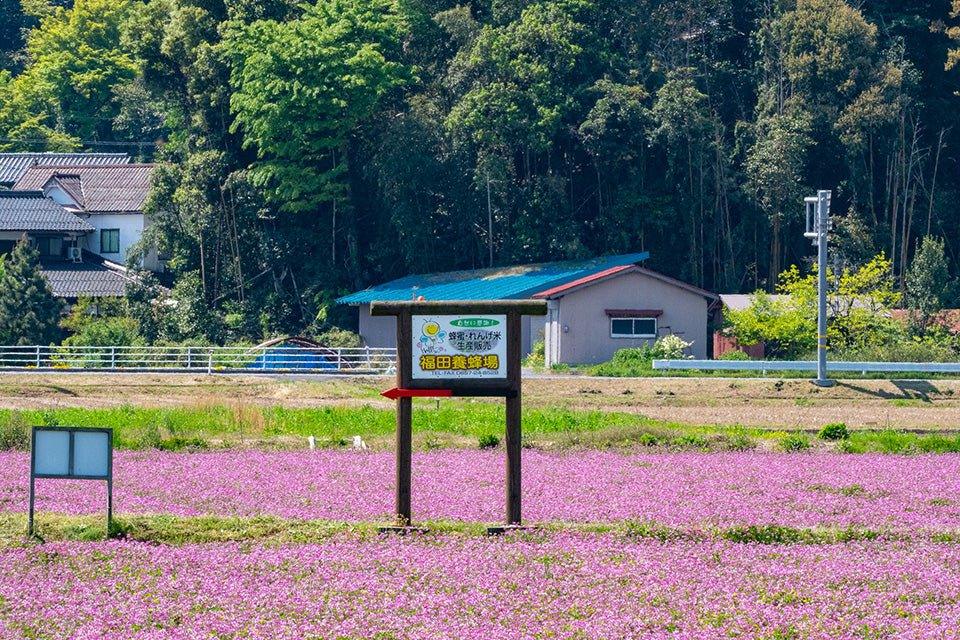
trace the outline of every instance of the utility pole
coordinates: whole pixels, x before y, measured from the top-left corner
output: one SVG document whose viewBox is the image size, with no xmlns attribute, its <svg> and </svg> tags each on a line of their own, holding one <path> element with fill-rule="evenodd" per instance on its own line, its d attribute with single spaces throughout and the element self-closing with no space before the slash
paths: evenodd
<svg viewBox="0 0 960 640">
<path fill-rule="evenodd" d="M 816 196 L 804 198 L 806 213 L 806 231 L 804 236 L 811 239 L 818 249 L 817 263 L 818 267 L 818 307 L 817 330 L 817 376 L 814 382 L 817 386 L 826 387 L 832 386 L 836 383 L 827 377 L 827 306 L 828 234 L 831 227 L 830 212 L 831 190 L 819 190 Z"/>
</svg>

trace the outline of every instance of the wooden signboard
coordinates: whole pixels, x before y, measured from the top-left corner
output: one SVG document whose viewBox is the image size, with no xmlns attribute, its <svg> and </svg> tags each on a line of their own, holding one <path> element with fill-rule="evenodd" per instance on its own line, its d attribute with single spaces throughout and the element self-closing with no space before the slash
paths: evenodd
<svg viewBox="0 0 960 640">
<path fill-rule="evenodd" d="M 546 301 L 505 300 L 501 301 L 439 301 L 373 302 L 370 309 L 373 316 L 395 316 L 397 320 L 397 386 L 383 393 L 385 397 L 395 399 L 397 404 L 396 454 L 396 526 L 387 529 L 405 530 L 411 527 L 412 397 L 451 396 L 489 396 L 506 398 L 506 526 L 519 526 L 521 521 L 521 316 L 526 315 L 547 315 Z"/>
</svg>

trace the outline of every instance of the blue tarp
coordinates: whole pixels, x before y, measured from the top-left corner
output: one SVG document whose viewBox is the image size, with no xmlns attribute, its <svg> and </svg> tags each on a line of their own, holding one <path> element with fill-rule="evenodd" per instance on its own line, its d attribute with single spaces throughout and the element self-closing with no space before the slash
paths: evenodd
<svg viewBox="0 0 960 640">
<path fill-rule="evenodd" d="M 276 347 L 267 349 L 254 360 L 247 368 L 254 369 L 301 369 L 324 370 L 336 370 L 338 366 L 334 358 L 320 354 L 315 349 L 290 347 Z"/>
</svg>

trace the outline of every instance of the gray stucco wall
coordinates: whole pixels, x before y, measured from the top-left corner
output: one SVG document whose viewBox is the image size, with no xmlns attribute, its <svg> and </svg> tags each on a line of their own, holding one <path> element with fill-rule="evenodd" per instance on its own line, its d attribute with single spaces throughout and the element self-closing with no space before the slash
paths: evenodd
<svg viewBox="0 0 960 640">
<path fill-rule="evenodd" d="M 658 318 L 658 335 L 676 334 L 692 344 L 690 351 L 696 358 L 707 358 L 708 300 L 703 296 L 642 273 L 631 272 L 576 290 L 558 300 L 559 317 L 554 335 L 559 334 L 558 362 L 573 364 L 599 363 L 608 360 L 619 348 L 636 347 L 653 341 L 634 338 L 611 338 L 610 333 L 610 318 L 605 314 L 605 309 L 662 309 L 664 314 Z"/>
<path fill-rule="evenodd" d="M 370 304 L 363 304 L 359 307 L 359 320 L 358 329 L 366 347 L 385 347 L 392 348 L 396 347 L 396 319 L 392 316 L 370 316 Z"/>
</svg>

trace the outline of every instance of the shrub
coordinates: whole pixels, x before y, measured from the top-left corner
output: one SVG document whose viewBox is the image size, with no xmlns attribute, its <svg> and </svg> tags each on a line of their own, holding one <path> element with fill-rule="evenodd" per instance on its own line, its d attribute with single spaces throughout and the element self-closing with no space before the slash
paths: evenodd
<svg viewBox="0 0 960 640">
<path fill-rule="evenodd" d="M 657 340 L 651 345 L 620 349 L 616 351 L 611 359 L 592 368 L 591 373 L 600 376 L 615 376 L 624 377 L 644 375 L 652 370 L 652 360 L 657 359 L 680 359 L 684 357 L 684 350 L 693 344 L 675 335 L 668 335 Z"/>
<path fill-rule="evenodd" d="M 677 447 L 683 449 L 700 449 L 705 450 L 709 448 L 709 442 L 703 436 L 696 434 L 685 434 L 673 440 L 673 444 Z"/>
<path fill-rule="evenodd" d="M 487 449 L 496 448 L 500 444 L 500 439 L 497 435 L 493 434 L 484 434 L 479 437 L 478 442 L 480 449 Z"/>
<path fill-rule="evenodd" d="M 922 337 L 910 337 L 893 334 L 885 344 L 846 350 L 839 353 L 837 357 L 841 359 L 853 361 L 908 362 L 949 362 L 957 360 L 957 353 L 953 350 L 950 338 L 933 334 Z"/>
<path fill-rule="evenodd" d="M 825 425 L 819 432 L 818 436 L 820 439 L 832 441 L 845 440 L 849 438 L 849 432 L 847 426 L 842 421 Z"/>
<path fill-rule="evenodd" d="M 773 358 L 795 359 L 816 348 L 817 276 L 815 272 L 804 275 L 795 265 L 778 275 L 777 293 L 786 297 L 774 298 L 762 292 L 757 292 L 748 308 L 740 310 L 728 309 L 725 313 L 725 322 L 728 330 L 741 344 L 748 345 L 764 342 L 769 356 Z M 858 267 L 836 273 L 831 270 L 826 274 L 832 290 L 838 293 L 830 298 L 830 322 L 828 326 L 829 347 L 837 353 L 852 349 L 883 345 L 889 341 L 889 333 L 897 331 L 897 323 L 890 318 L 889 309 L 897 305 L 901 296 L 895 289 L 891 261 L 881 254 Z"/>
<path fill-rule="evenodd" d="M 140 337 L 138 324 L 134 319 L 127 317 L 107 317 L 88 321 L 81 326 L 75 334 L 64 340 L 63 345 L 82 346 L 136 346 L 143 345 L 145 341 Z"/>
<path fill-rule="evenodd" d="M 618 349 L 610 360 L 600 364 L 592 369 L 592 374 L 603 376 L 635 376 L 651 371 L 653 357 L 651 348 L 645 345 L 641 347 Z"/>
<path fill-rule="evenodd" d="M 155 444 L 155 448 L 165 451 L 177 451 L 195 449 L 206 449 L 208 445 L 204 439 L 193 437 L 188 438 L 177 436 L 160 440 Z"/>
<path fill-rule="evenodd" d="M 809 448 L 810 444 L 807 438 L 801 434 L 790 434 L 780 440 L 780 445 L 783 450 L 787 452 L 796 452 L 803 451 Z"/>
<path fill-rule="evenodd" d="M 739 433 L 733 435 L 726 443 L 726 449 L 733 451 L 746 451 L 754 449 L 757 445 L 755 441 L 745 434 Z"/>
<path fill-rule="evenodd" d="M 30 429 L 19 412 L 13 412 L 6 421 L 0 422 L 0 450 L 27 450 L 30 446 Z"/>
<path fill-rule="evenodd" d="M 535 369 L 542 369 L 545 365 L 545 343 L 542 339 L 535 342 L 532 346 L 531 352 L 527 356 L 524 361 L 524 366 Z"/>
<path fill-rule="evenodd" d="M 733 349 L 735 350 L 728 351 L 722 354 L 716 358 L 717 360 L 732 361 L 744 361 L 751 360 L 750 356 L 743 351 L 738 349 Z"/>
<path fill-rule="evenodd" d="M 653 359 L 680 359 L 685 356 L 684 351 L 694 343 L 684 340 L 676 335 L 671 334 L 656 340 L 652 348 L 651 353 Z"/>
<path fill-rule="evenodd" d="M 660 440 L 655 434 L 644 432 L 639 435 L 636 440 L 639 445 L 644 446 L 649 446 L 651 447 L 660 445 Z"/>
<path fill-rule="evenodd" d="M 728 540 L 739 543 L 772 544 L 795 544 L 804 540 L 804 532 L 796 528 L 777 525 L 748 525 L 733 527 L 722 532 L 722 537 Z"/>
<path fill-rule="evenodd" d="M 324 346 L 334 348 L 355 348 L 363 346 L 362 339 L 358 334 L 348 330 L 336 328 L 332 328 L 316 336 L 316 340 Z"/>
</svg>

